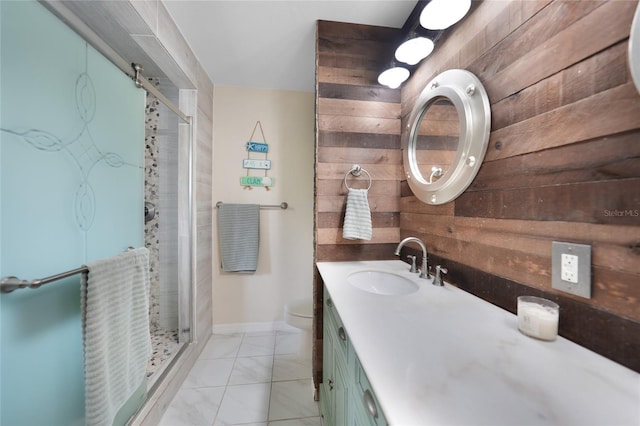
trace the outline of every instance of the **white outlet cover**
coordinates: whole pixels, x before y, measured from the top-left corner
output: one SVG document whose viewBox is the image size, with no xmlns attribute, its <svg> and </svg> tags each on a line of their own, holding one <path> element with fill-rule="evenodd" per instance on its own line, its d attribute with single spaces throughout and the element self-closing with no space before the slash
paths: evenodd
<svg viewBox="0 0 640 426">
<path fill-rule="evenodd" d="M 552 284 L 552 288 L 558 290 L 586 298 L 591 298 L 591 245 L 560 242 L 552 241 L 552 268 L 551 272 Z"/>
<path fill-rule="evenodd" d="M 574 283 L 578 283 L 578 256 L 574 255 L 562 253 L 561 258 L 561 279 L 568 282 Z"/>
</svg>

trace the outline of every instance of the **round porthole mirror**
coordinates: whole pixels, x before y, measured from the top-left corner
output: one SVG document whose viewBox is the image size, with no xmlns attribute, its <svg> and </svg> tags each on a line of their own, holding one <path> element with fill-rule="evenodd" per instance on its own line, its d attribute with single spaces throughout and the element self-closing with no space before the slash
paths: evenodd
<svg viewBox="0 0 640 426">
<path fill-rule="evenodd" d="M 418 199 L 429 204 L 443 204 L 457 198 L 471 183 L 475 177 L 485 156 L 490 134 L 490 105 L 486 91 L 476 76 L 465 70 L 454 69 L 443 72 L 431 81 L 425 88 L 419 97 L 410 115 L 403 145 L 404 153 L 403 160 L 409 186 Z"/>
</svg>

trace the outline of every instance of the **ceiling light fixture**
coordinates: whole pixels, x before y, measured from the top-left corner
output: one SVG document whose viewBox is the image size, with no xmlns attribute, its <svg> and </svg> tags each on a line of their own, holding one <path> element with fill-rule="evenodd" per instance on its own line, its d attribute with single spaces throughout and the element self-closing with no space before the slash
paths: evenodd
<svg viewBox="0 0 640 426">
<path fill-rule="evenodd" d="M 419 0 L 402 28 L 402 40 L 406 40 L 395 50 L 395 59 L 387 69 L 378 76 L 378 83 L 393 89 L 397 89 L 406 81 L 417 64 L 433 52 L 435 44 L 445 30 L 459 21 L 468 13 L 472 5 L 471 0 Z M 407 65 L 400 66 L 396 65 L 395 61 L 400 62 Z"/>
<path fill-rule="evenodd" d="M 407 40 L 398 47 L 395 52 L 395 58 L 399 61 L 413 66 L 432 53 L 434 46 L 433 41 L 425 37 L 415 37 Z"/>
<path fill-rule="evenodd" d="M 398 88 L 403 82 L 407 80 L 410 74 L 409 70 L 403 67 L 393 66 L 381 73 L 378 78 L 379 83 L 388 87 L 394 89 Z"/>
<path fill-rule="evenodd" d="M 442 30 L 451 26 L 462 19 L 468 12 L 471 6 L 471 0 L 431 0 L 424 8 L 420 15 L 420 25 L 426 29 L 435 30 Z"/>
</svg>

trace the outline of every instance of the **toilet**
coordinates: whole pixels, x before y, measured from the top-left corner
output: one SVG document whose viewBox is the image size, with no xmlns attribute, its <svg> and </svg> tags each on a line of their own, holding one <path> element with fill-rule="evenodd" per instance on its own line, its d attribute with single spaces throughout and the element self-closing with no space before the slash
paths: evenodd
<svg viewBox="0 0 640 426">
<path fill-rule="evenodd" d="M 300 344 L 298 350 L 298 356 L 301 358 L 311 358 L 312 344 L 313 303 L 311 299 L 297 299 L 286 304 L 284 310 L 284 315 L 285 321 L 288 325 L 300 329 L 301 333 Z"/>
</svg>

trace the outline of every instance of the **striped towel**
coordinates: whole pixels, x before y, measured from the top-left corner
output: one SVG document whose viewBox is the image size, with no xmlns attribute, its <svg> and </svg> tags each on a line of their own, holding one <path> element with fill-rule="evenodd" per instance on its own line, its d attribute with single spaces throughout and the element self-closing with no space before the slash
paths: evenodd
<svg viewBox="0 0 640 426">
<path fill-rule="evenodd" d="M 343 229 L 343 238 L 353 240 L 355 239 L 370 240 L 372 236 L 372 229 L 371 216 L 367 197 L 368 189 L 355 189 L 349 188 L 348 193 Z"/>
<path fill-rule="evenodd" d="M 260 209 L 259 204 L 237 204 L 223 203 L 219 205 L 218 220 L 218 230 L 222 271 L 229 272 L 254 273 L 257 268 L 259 241 Z"/>
<path fill-rule="evenodd" d="M 138 248 L 112 257 L 87 264 L 88 274 L 83 274 L 81 282 L 81 305 L 85 367 L 85 392 L 86 424 L 111 426 L 118 411 L 141 385 L 145 379 L 147 364 L 151 354 L 151 343 L 149 325 L 149 252 L 146 248 Z"/>
</svg>

